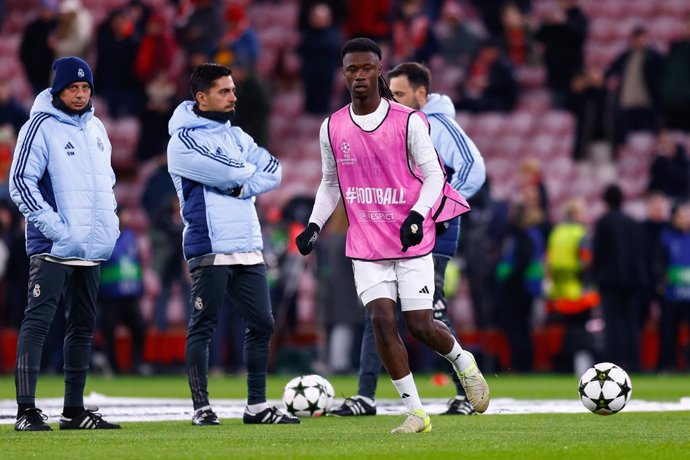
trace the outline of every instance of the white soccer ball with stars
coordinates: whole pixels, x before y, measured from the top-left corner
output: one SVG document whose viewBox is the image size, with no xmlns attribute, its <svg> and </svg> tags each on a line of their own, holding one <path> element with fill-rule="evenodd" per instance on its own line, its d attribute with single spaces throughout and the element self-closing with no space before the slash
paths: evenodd
<svg viewBox="0 0 690 460">
<path fill-rule="evenodd" d="M 295 377 L 286 384 L 283 395 L 283 402 L 288 412 L 297 416 L 319 416 L 324 414 L 330 409 L 333 404 L 335 394 L 334 389 L 330 382 L 320 375 L 312 374 Z"/>
<path fill-rule="evenodd" d="M 632 386 L 631 381 L 627 373 L 621 367 L 609 362 L 603 362 L 596 364 L 590 368 L 581 376 L 579 384 L 579 393 L 581 401 L 586 408 L 592 412 L 599 415 L 609 415 L 614 414 L 622 410 L 630 399 L 632 392 Z"/>
</svg>

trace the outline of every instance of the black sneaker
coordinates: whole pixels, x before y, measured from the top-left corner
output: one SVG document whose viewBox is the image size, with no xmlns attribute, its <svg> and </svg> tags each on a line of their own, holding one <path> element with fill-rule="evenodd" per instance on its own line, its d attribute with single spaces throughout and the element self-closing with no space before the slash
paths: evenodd
<svg viewBox="0 0 690 460">
<path fill-rule="evenodd" d="M 87 408 L 80 414 L 70 419 L 63 416 L 60 418 L 59 425 L 60 430 L 99 429 L 119 429 L 122 427 L 118 424 L 110 423 L 104 420 L 101 414 L 96 412 L 98 409 L 96 406 L 91 408 Z"/>
<path fill-rule="evenodd" d="M 270 407 L 260 412 L 255 414 L 250 413 L 246 408 L 243 417 L 243 422 L 246 424 L 300 424 L 301 420 L 297 417 L 287 413 L 284 413 L 276 407 Z"/>
<path fill-rule="evenodd" d="M 333 409 L 329 413 L 329 415 L 340 416 L 371 416 L 377 413 L 375 404 L 369 404 L 359 396 L 355 396 L 350 398 L 346 398 L 342 405 Z"/>
<path fill-rule="evenodd" d="M 473 408 L 468 399 L 464 396 L 456 396 L 448 401 L 448 410 L 444 412 L 440 415 L 471 415 L 477 413 Z"/>
<path fill-rule="evenodd" d="M 220 425 L 220 422 L 217 416 L 212 410 L 210 406 L 205 406 L 197 410 L 196 410 L 192 419 L 192 425 L 201 426 L 207 426 Z"/>
<path fill-rule="evenodd" d="M 23 411 L 16 421 L 14 427 L 14 431 L 52 431 L 51 427 L 44 422 L 49 418 L 38 408 L 28 408 Z"/>
</svg>

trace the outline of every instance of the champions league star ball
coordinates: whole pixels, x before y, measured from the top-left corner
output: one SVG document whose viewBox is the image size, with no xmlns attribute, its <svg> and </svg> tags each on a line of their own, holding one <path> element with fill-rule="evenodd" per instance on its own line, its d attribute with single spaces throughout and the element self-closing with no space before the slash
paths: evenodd
<svg viewBox="0 0 690 460">
<path fill-rule="evenodd" d="M 586 408 L 592 412 L 599 415 L 609 415 L 614 414 L 623 409 L 630 398 L 632 393 L 632 386 L 631 381 L 627 373 L 621 367 L 609 362 L 604 362 L 596 364 L 585 372 L 580 379 L 579 386 L 579 393 L 581 401 Z"/>
<path fill-rule="evenodd" d="M 296 377 L 289 381 L 285 387 L 283 397 L 283 402 L 288 412 L 296 416 L 319 416 L 324 414 L 330 409 L 333 404 L 335 394 L 334 389 L 330 382 L 321 376 L 313 374 Z"/>
</svg>

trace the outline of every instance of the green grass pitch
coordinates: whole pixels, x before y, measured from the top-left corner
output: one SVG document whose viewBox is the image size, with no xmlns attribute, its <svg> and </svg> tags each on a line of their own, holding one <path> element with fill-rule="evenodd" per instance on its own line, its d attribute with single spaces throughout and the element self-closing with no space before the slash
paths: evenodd
<svg viewBox="0 0 690 460">
<path fill-rule="evenodd" d="M 628 413 L 624 412 L 606 418 L 587 413 L 577 414 L 487 415 L 465 417 L 432 416 L 433 431 L 427 434 L 391 435 L 388 431 L 402 421 L 402 416 L 384 416 L 353 418 L 316 417 L 304 419 L 299 426 L 246 426 L 238 419 L 223 419 L 221 427 L 192 427 L 189 422 L 123 423 L 123 430 L 74 432 L 16 433 L 10 424 L 0 425 L 0 459 L 50 458 L 165 459 L 171 458 L 212 459 L 231 458 L 381 458 L 410 459 L 451 458 L 474 459 L 690 459 L 690 412 L 670 412 Z M 577 378 L 570 376 L 534 375 L 524 376 L 487 375 L 493 398 L 544 399 L 577 399 Z M 161 397 L 188 397 L 188 390 L 184 376 L 147 377 L 121 377 L 114 379 L 90 378 L 86 390 L 114 396 Z M 667 376 L 633 375 L 633 398 L 660 401 L 673 401 L 690 396 L 690 376 Z M 246 394 L 244 379 L 239 377 L 211 378 L 209 387 L 212 398 L 244 398 Z M 429 375 L 417 375 L 416 379 L 422 398 L 450 397 L 452 388 L 433 386 Z M 62 377 L 42 376 L 39 381 L 38 398 L 62 396 Z M 338 398 L 356 393 L 356 377 L 333 376 L 328 379 L 334 384 Z M 279 400 L 284 385 L 291 376 L 270 376 L 268 383 L 268 397 Z M 14 399 L 14 385 L 12 376 L 2 376 L 0 380 L 0 399 Z M 397 398 L 390 381 L 381 377 L 378 398 Z"/>
</svg>

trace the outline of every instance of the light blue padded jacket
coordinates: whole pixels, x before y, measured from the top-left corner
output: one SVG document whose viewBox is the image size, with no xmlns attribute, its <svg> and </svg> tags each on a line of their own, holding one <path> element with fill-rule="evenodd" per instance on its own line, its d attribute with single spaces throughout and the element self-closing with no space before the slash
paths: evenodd
<svg viewBox="0 0 690 460">
<path fill-rule="evenodd" d="M 111 166 L 111 146 L 105 128 L 99 119 L 95 117 L 93 108 L 81 116 L 68 114 L 54 107 L 49 89 L 45 89 L 37 96 L 31 110 L 30 118 L 20 130 L 12 162 L 9 179 L 11 197 L 26 218 L 26 246 L 28 255 L 50 255 L 58 258 L 96 261 L 109 259 L 120 232 L 114 193 L 115 175 Z"/>
<path fill-rule="evenodd" d="M 169 123 L 168 170 L 175 186 L 180 203 L 180 210 L 184 224 L 183 243 L 184 255 L 187 260 L 206 255 L 251 252 L 263 249 L 262 233 L 252 197 L 279 187 L 282 171 L 279 161 L 263 148 L 259 147 L 249 135 L 229 122 L 222 123 L 198 116 L 193 112 L 194 102 L 186 100 L 177 107 Z M 231 190 L 241 186 L 241 194 L 236 197 L 230 195 Z"/>
</svg>

